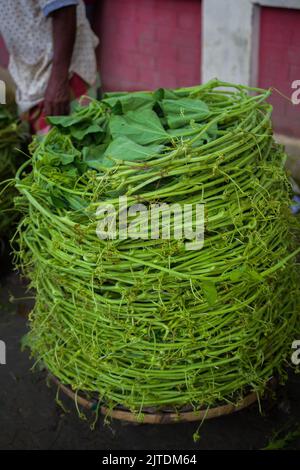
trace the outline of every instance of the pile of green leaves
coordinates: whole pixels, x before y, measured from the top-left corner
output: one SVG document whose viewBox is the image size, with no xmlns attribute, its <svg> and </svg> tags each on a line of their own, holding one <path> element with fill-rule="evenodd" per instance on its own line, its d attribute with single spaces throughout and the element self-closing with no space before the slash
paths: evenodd
<svg viewBox="0 0 300 470">
<path fill-rule="evenodd" d="M 35 144 L 31 161 L 32 171 L 25 165 L 18 172 L 15 183 L 20 193 L 17 204 L 24 216 L 18 228 L 19 248 L 16 258 L 37 291 L 36 304 L 30 318 L 31 330 L 26 340 L 38 362 L 43 364 L 64 383 L 110 406 L 122 405 L 138 413 L 149 407 L 174 409 L 210 407 L 222 403 L 238 403 L 251 389 L 262 395 L 271 377 L 276 373 L 285 379 L 285 365 L 290 355 L 292 342 L 299 328 L 299 283 L 296 263 L 298 223 L 290 212 L 291 189 L 284 170 L 285 152 L 272 140 L 271 107 L 267 102 L 269 91 L 213 81 L 193 88 L 147 92 L 108 94 L 102 102 L 92 101 L 88 107 L 79 107 L 70 117 L 50 117 L 53 128 L 43 141 Z M 205 203 L 205 246 L 200 250 L 186 251 L 184 240 L 149 239 L 101 240 L 96 235 L 97 220 L 96 213 L 100 201 L 116 204 L 120 195 L 127 195 L 129 207 L 137 203 Z"/>
<path fill-rule="evenodd" d="M 0 108 L 0 238 L 8 236 L 15 220 L 16 220 L 16 212 L 14 209 L 13 199 L 16 193 L 12 180 L 15 176 L 16 170 L 19 164 L 23 159 L 17 151 L 21 147 L 26 135 L 25 126 L 18 121 L 16 114 L 5 106 L 1 105 Z"/>
</svg>

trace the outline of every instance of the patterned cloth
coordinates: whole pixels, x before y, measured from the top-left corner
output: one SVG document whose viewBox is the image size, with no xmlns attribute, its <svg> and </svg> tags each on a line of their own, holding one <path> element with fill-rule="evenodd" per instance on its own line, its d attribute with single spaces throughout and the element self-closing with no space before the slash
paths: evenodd
<svg viewBox="0 0 300 470">
<path fill-rule="evenodd" d="M 52 19 L 49 15 L 54 11 L 67 5 L 77 5 L 77 28 L 76 39 L 70 69 L 70 77 L 76 74 L 87 84 L 92 86 L 96 83 L 97 71 L 95 49 L 98 43 L 98 39 L 92 31 L 86 16 L 83 0 L 0 0 L 0 30 L 10 54 L 9 70 L 17 86 L 16 99 L 20 112 L 25 112 L 40 103 L 43 99 L 50 75 L 53 54 Z"/>
</svg>

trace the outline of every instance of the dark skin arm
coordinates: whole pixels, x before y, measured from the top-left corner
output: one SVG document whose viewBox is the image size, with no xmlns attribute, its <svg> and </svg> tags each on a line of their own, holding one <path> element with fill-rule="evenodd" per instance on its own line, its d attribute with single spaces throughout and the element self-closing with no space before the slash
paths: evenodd
<svg viewBox="0 0 300 470">
<path fill-rule="evenodd" d="M 46 90 L 44 100 L 44 110 L 46 115 L 65 115 L 69 113 L 70 109 L 69 69 L 70 65 L 76 36 L 76 6 L 71 6 L 62 8 L 52 13 L 53 47 L 53 60 L 50 78 Z"/>
</svg>

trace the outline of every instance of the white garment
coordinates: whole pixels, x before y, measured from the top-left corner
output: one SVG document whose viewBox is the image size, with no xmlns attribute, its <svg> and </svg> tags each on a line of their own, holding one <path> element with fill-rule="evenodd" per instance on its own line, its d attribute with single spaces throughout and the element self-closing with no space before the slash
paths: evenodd
<svg viewBox="0 0 300 470">
<path fill-rule="evenodd" d="M 82 0 L 0 0 L 0 30 L 10 54 L 9 63 L 9 70 L 17 88 L 16 99 L 20 113 L 24 112 L 43 100 L 47 85 L 50 77 L 53 54 L 52 19 L 46 15 L 64 6 L 77 4 L 77 27 L 76 38 L 69 72 L 77 74 L 90 85 L 95 85 L 97 71 L 95 49 L 98 43 L 98 39 L 94 34 L 91 29 L 85 13 L 85 7 Z"/>
</svg>

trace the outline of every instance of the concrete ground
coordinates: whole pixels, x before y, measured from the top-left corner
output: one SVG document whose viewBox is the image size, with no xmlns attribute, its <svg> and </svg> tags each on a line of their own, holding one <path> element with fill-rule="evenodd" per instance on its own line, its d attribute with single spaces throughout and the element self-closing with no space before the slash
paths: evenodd
<svg viewBox="0 0 300 470">
<path fill-rule="evenodd" d="M 27 330 L 26 309 L 26 301 L 22 300 L 11 303 L 12 296 L 21 297 L 25 295 L 25 288 L 16 274 L 9 272 L 1 279 L 0 328 L 0 338 L 7 344 L 7 365 L 0 365 L 0 449 L 69 449 L 134 450 L 138 449 L 151 450 L 235 449 L 260 449 L 267 445 L 275 431 L 281 431 L 281 435 L 285 436 L 289 430 L 294 429 L 300 422 L 300 396 L 299 391 L 300 377 L 292 374 L 286 386 L 279 390 L 277 401 L 273 403 L 262 403 L 263 410 L 261 415 L 257 405 L 226 417 L 222 417 L 205 422 L 199 431 L 200 440 L 194 443 L 193 434 L 197 429 L 198 423 L 166 425 L 130 425 L 115 421 L 105 425 L 101 417 L 97 423 L 94 432 L 90 428 L 92 421 L 91 416 L 84 420 L 79 419 L 74 405 L 70 399 L 60 396 L 66 410 L 56 403 L 56 386 L 47 386 L 44 372 L 31 372 L 32 362 L 27 351 L 21 353 L 20 342 Z M 300 449 L 300 439 L 294 439 L 289 448 Z"/>
<path fill-rule="evenodd" d="M 284 145 L 285 151 L 287 155 L 286 167 L 295 180 L 300 181 L 300 139 L 294 138 L 279 134 L 275 134 L 274 137 L 277 142 Z"/>
</svg>

